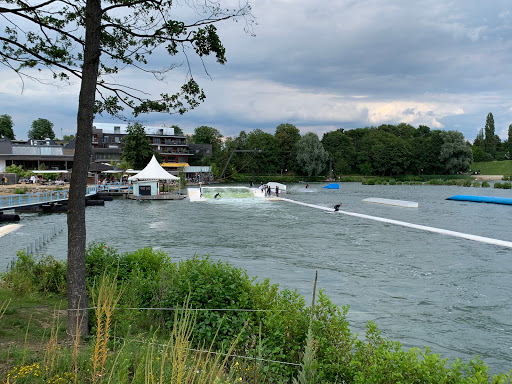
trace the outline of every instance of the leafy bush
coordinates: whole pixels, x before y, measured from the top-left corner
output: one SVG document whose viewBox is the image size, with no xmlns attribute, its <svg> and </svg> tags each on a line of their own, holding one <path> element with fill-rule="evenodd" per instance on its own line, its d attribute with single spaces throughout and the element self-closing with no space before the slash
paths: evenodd
<svg viewBox="0 0 512 384">
<path fill-rule="evenodd" d="M 340 177 L 340 182 L 362 182 L 363 180 L 364 179 L 360 176 L 342 176 L 344 177 Z"/>
<path fill-rule="evenodd" d="M 106 273 L 117 277 L 124 293 L 118 306 L 121 310 L 113 313 L 114 320 L 121 320 L 124 324 L 116 325 L 116 333 L 123 335 L 127 324 L 132 324 L 141 319 L 132 311 L 123 311 L 123 306 L 138 302 L 141 306 L 154 306 L 183 309 L 194 309 L 194 322 L 190 329 L 198 346 L 212 346 L 214 352 L 229 345 L 236 336 L 241 335 L 237 354 L 298 364 L 304 354 L 310 320 L 310 309 L 305 304 L 304 297 L 288 289 L 280 290 L 278 285 L 271 285 L 268 279 L 258 284 L 244 270 L 219 261 L 212 261 L 208 256 L 172 263 L 165 253 L 147 248 L 122 254 L 102 244 L 92 244 L 86 250 L 87 284 Z M 320 290 L 314 309 L 311 327 L 316 353 L 312 365 L 321 383 L 431 383 L 476 384 L 489 382 L 488 368 L 478 357 L 465 364 L 458 360 L 451 364 L 426 348 L 424 351 L 414 348 L 405 351 L 399 342 L 382 337 L 375 323 L 369 322 L 363 339 L 351 333 L 347 319 L 348 307 L 339 308 Z M 6 284 L 44 292 L 55 290 L 65 277 L 65 266 L 49 257 L 38 261 L 20 251 L 15 267 L 3 277 Z M 296 366 L 270 362 L 247 365 L 246 371 L 255 372 L 253 377 L 264 377 L 265 382 L 288 384 L 297 373 Z M 163 316 L 167 332 L 176 328 L 176 311 L 167 311 L 152 316 L 155 320 Z M 510 383 L 511 374 L 501 374 L 492 378 L 492 384 Z M 97 290 L 89 285 L 89 292 Z"/>
<path fill-rule="evenodd" d="M 399 176 L 398 179 L 402 180 L 400 181 L 414 182 L 418 182 L 421 184 L 424 180 L 424 178 L 419 176 L 413 175 L 406 175 L 402 176 Z"/>
<path fill-rule="evenodd" d="M 27 174 L 31 174 L 31 172 L 27 171 L 24 170 L 22 165 L 15 165 L 13 164 L 6 167 L 5 170 L 6 173 L 15 173 L 19 178 L 23 178 L 26 177 Z"/>
<path fill-rule="evenodd" d="M 500 182 L 495 182 L 494 184 L 494 188 L 499 189 L 503 189 L 503 184 Z"/>
<path fill-rule="evenodd" d="M 475 187 L 480 187 L 481 185 L 481 183 L 477 181 L 473 182 L 472 186 Z"/>
<path fill-rule="evenodd" d="M 506 182 L 504 183 L 503 184 L 503 189 L 510 189 L 512 188 L 512 184 L 510 182 Z"/>
<path fill-rule="evenodd" d="M 169 261 L 167 254 L 161 251 L 155 251 L 151 248 L 145 248 L 123 254 L 119 254 L 114 248 L 108 247 L 101 243 L 91 243 L 86 251 L 86 278 L 88 287 L 92 287 L 95 279 L 99 278 L 106 272 L 112 274 L 117 274 L 117 279 L 126 285 L 126 289 L 130 292 L 137 292 L 137 295 L 126 295 L 126 300 L 131 305 L 139 307 L 149 307 L 154 305 L 160 288 L 161 275 L 166 268 L 172 265 Z"/>
<path fill-rule="evenodd" d="M 176 271 L 172 275 L 168 275 L 161 295 L 161 303 L 162 307 L 178 308 L 183 306 L 186 298 L 188 298 L 190 307 L 201 309 L 197 314 L 196 322 L 194 331 L 196 336 L 208 346 L 215 340 L 219 345 L 225 342 L 229 343 L 244 329 L 244 323 L 251 321 L 249 312 L 235 311 L 239 309 L 255 309 L 250 295 L 253 279 L 249 278 L 245 271 L 220 261 L 214 262 L 207 257 L 180 261 Z M 172 312 L 164 314 L 168 324 L 172 324 L 173 318 Z M 204 309 L 220 309 L 221 311 L 208 311 Z M 233 311 L 223 311 L 221 310 L 229 308 Z"/>
<path fill-rule="evenodd" d="M 484 188 L 488 188 L 490 187 L 490 183 L 487 181 L 483 181 L 482 183 L 482 187 Z"/>
<path fill-rule="evenodd" d="M 470 187 L 472 185 L 472 181 L 469 179 L 465 179 L 464 181 L 463 179 L 463 184 L 461 184 L 465 187 Z"/>
<path fill-rule="evenodd" d="M 444 185 L 444 180 L 442 179 L 431 179 L 427 181 L 426 184 L 433 185 Z"/>
<path fill-rule="evenodd" d="M 26 187 L 17 187 L 14 192 L 14 194 L 26 194 L 28 190 L 28 188 Z"/>
<path fill-rule="evenodd" d="M 66 263 L 62 261 L 58 261 L 52 256 L 48 255 L 36 260 L 33 255 L 27 255 L 25 251 L 18 251 L 17 258 L 12 269 L 0 275 L 5 286 L 17 292 L 22 294 L 40 292 L 47 294 L 52 293 L 57 293 L 61 294 L 66 292 Z"/>
</svg>

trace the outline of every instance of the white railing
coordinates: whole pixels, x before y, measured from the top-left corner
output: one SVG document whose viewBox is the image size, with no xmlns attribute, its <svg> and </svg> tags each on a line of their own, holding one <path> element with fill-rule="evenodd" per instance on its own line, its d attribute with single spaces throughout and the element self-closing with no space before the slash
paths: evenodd
<svg viewBox="0 0 512 384">
<path fill-rule="evenodd" d="M 64 190 L 50 191 L 36 193 L 20 194 L 4 196 L 0 196 L 0 210 L 9 209 L 14 209 L 19 207 L 36 205 L 67 200 L 69 196 L 69 188 Z M 98 186 L 88 186 L 86 192 L 86 196 L 96 195 L 98 191 Z"/>
</svg>

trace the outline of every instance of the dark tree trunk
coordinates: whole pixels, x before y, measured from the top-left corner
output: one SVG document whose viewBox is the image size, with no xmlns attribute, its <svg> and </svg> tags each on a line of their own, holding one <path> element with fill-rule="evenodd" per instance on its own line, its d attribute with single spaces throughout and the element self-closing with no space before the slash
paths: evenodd
<svg viewBox="0 0 512 384">
<path fill-rule="evenodd" d="M 70 335 L 87 334 L 89 330 L 87 309 L 88 304 L 85 279 L 85 261 L 86 239 L 85 212 L 85 196 L 87 185 L 87 176 L 90 162 L 92 129 L 96 88 L 100 58 L 101 26 L 101 0 L 87 0 L 86 7 L 86 20 L 85 25 L 86 31 L 84 57 L 77 120 L 77 128 L 76 143 L 70 187 L 67 221 L 68 225 L 68 255 L 67 276 L 68 324 L 67 328 Z"/>
</svg>

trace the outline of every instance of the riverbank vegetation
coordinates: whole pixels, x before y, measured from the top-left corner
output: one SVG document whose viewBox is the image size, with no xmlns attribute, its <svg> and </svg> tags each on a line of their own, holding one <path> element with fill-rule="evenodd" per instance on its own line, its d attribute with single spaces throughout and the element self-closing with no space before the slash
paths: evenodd
<svg viewBox="0 0 512 384">
<path fill-rule="evenodd" d="M 148 248 L 122 254 L 102 244 L 91 244 L 87 250 L 87 285 L 91 303 L 90 316 L 91 336 L 80 340 L 66 335 L 65 263 L 48 256 L 38 260 L 21 252 L 13 268 L 0 277 L 0 314 L 2 325 L 0 332 L 0 379 L 4 383 L 219 383 L 435 383 L 511 383 L 511 374 L 490 375 L 488 367 L 477 357 L 466 363 L 458 359 L 450 362 L 428 348 L 405 350 L 398 341 L 390 340 L 381 334 L 376 324 L 369 322 L 364 335 L 353 334 L 347 319 L 348 307 L 339 308 L 320 290 L 313 305 L 308 306 L 304 298 L 295 291 L 283 289 L 267 280 L 257 281 L 241 269 L 205 256 L 173 262 L 165 253 Z"/>
<path fill-rule="evenodd" d="M 485 169 L 479 162 L 492 162 L 510 161 L 512 154 L 512 124 L 509 128 L 508 139 L 503 141 L 495 134 L 494 120 L 490 112 L 486 120 L 486 128 L 481 131 L 473 143 L 469 143 L 460 132 L 449 130 L 432 130 L 427 126 L 421 125 L 417 128 L 403 122 L 397 125 L 387 124 L 346 130 L 342 128 L 324 133 L 321 138 L 314 133 L 309 132 L 302 135 L 297 127 L 290 123 L 279 124 L 273 134 L 257 129 L 249 132 L 241 131 L 237 137 L 224 137 L 216 128 L 205 126 L 197 127 L 188 138 L 189 143 L 198 144 L 208 144 L 212 146 L 212 153 L 202 157 L 190 158 L 192 165 L 211 165 L 215 177 L 224 181 L 238 181 L 242 178 L 260 176 L 298 176 L 313 181 L 312 177 L 321 175 L 335 179 L 348 175 L 374 176 L 398 178 L 408 175 L 450 175 L 480 170 L 482 174 L 499 175 L 511 175 L 510 165 L 501 164 L 502 169 Z"/>
<path fill-rule="evenodd" d="M 488 175 L 507 175 L 509 178 L 512 173 L 512 160 L 503 160 L 499 161 L 490 161 L 474 162 L 471 166 L 472 170 L 477 171 L 481 174 Z"/>
</svg>

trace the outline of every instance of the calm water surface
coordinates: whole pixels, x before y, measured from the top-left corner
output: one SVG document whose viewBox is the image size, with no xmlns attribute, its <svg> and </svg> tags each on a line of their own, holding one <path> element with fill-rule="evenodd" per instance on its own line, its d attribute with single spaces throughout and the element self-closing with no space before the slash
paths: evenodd
<svg viewBox="0 0 512 384">
<path fill-rule="evenodd" d="M 310 300 L 315 270 L 319 273 L 319 285 L 337 305 L 350 305 L 349 318 L 354 332 L 363 333 L 366 321 L 375 321 L 385 336 L 401 341 L 405 347 L 431 347 L 434 352 L 450 358 L 461 357 L 465 363 L 477 354 L 490 366 L 493 373 L 512 370 L 512 249 L 505 248 L 343 215 L 327 215 L 320 210 L 284 202 L 272 202 L 249 198 L 230 198 L 228 191 L 221 191 L 222 198 L 205 202 L 173 201 L 140 202 L 120 199 L 105 203 L 105 207 L 87 207 L 87 235 L 89 241 L 102 241 L 123 251 L 149 246 L 164 250 L 175 260 L 206 254 L 246 269 L 251 276 L 266 277 L 283 287 L 295 288 Z M 341 184 L 341 190 L 322 190 L 323 184 L 310 184 L 308 191 L 303 184 L 289 185 L 286 197 L 298 201 L 331 207 L 342 201 L 344 210 L 499 239 L 512 241 L 512 206 L 450 201 L 444 199 L 457 194 L 468 194 L 512 197 L 510 190 L 433 186 L 364 186 L 358 183 Z M 21 229 L 0 239 L 0 247 L 4 250 L 0 260 L 0 270 L 4 271 L 18 249 L 25 247 L 51 228 L 66 222 L 65 214 L 37 215 L 22 214 Z M 64 230 L 42 249 L 44 253 L 65 259 L 68 238 Z M 363 202 L 366 197 L 392 198 L 419 202 L 419 209 L 402 208 Z"/>
</svg>

